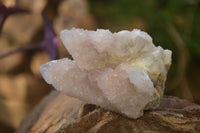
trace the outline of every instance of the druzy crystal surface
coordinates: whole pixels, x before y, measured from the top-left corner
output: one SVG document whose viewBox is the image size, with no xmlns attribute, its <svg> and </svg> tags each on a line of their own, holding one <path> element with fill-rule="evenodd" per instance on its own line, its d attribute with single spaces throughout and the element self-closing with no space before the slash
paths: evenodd
<svg viewBox="0 0 200 133">
<path fill-rule="evenodd" d="M 169 50 L 165 50 L 159 46 L 157 47 L 153 44 L 152 39 L 148 34 L 142 31 L 135 29 L 131 31 L 124 30 L 116 33 L 112 33 L 108 30 L 99 29 L 95 31 L 91 31 L 74 28 L 70 30 L 63 30 L 61 33 L 61 38 L 66 48 L 73 58 L 73 60 L 67 58 L 51 61 L 41 66 L 40 69 L 43 77 L 48 84 L 52 84 L 57 90 L 62 92 L 69 96 L 78 98 L 88 103 L 97 105 L 109 110 L 120 113 L 131 118 L 137 118 L 143 115 L 143 111 L 147 109 L 151 109 L 155 108 L 159 105 L 160 99 L 163 95 L 168 70 L 171 64 L 171 56 L 172 52 Z"/>
</svg>

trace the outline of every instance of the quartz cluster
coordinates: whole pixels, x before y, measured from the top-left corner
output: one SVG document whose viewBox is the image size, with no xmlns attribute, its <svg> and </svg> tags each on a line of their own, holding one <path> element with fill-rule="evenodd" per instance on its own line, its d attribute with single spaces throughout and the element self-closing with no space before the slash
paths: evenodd
<svg viewBox="0 0 200 133">
<path fill-rule="evenodd" d="M 159 46 L 157 47 L 153 44 L 152 39 L 148 34 L 137 29 L 130 31 L 125 30 L 115 33 L 111 33 L 109 30 L 99 29 L 95 31 L 91 31 L 74 28 L 70 30 L 63 30 L 61 33 L 61 39 L 69 52 L 72 56 L 73 60 L 66 58 L 49 62 L 40 66 L 40 70 L 44 79 L 48 84 L 52 84 L 57 90 L 62 92 L 69 96 L 75 97 L 88 103 L 97 105 L 109 110 L 120 113 L 130 118 L 137 118 L 143 115 L 143 111 L 147 109 L 154 109 L 159 105 L 160 99 L 163 95 L 168 70 L 171 64 L 171 56 L 172 52 L 169 50 L 165 50 Z"/>
</svg>

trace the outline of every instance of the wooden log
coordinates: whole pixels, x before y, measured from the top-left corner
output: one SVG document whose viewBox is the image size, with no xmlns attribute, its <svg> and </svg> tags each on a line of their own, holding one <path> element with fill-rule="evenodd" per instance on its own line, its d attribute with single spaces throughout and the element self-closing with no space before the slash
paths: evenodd
<svg viewBox="0 0 200 133">
<path fill-rule="evenodd" d="M 53 92 L 44 99 L 41 103 L 22 123 L 20 127 L 16 133 L 28 133 L 26 132 L 35 133 L 133 133 L 131 132 L 139 133 L 143 132 L 148 133 L 169 133 L 173 132 L 190 133 L 200 133 L 200 106 L 196 104 L 174 97 L 169 96 L 165 96 L 161 101 L 160 107 L 154 110 L 146 111 L 143 116 L 138 119 L 132 119 L 128 118 L 116 113 L 103 109 L 94 105 L 87 104 L 77 99 L 69 97 L 57 92 Z"/>
</svg>

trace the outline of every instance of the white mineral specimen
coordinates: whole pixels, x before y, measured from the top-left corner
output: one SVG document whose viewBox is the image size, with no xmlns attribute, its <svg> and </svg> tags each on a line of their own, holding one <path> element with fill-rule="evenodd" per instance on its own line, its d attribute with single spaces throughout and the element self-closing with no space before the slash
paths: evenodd
<svg viewBox="0 0 200 133">
<path fill-rule="evenodd" d="M 143 115 L 143 110 L 155 108 L 159 105 L 160 99 L 163 95 L 164 88 L 168 70 L 171 64 L 171 50 L 164 50 L 159 46 L 155 47 L 150 36 L 146 33 L 139 30 L 128 31 L 124 30 L 117 33 L 112 33 L 108 30 L 100 29 L 96 31 L 89 31 L 81 29 L 77 29 L 73 28 L 72 30 L 65 30 L 61 32 L 61 38 L 66 48 L 72 56 L 74 60 L 66 58 L 49 62 L 41 66 L 40 69 L 42 75 L 48 84 L 52 84 L 57 90 L 62 92 L 69 96 L 78 98 L 88 103 L 95 104 L 107 109 L 117 112 L 132 118 L 137 118 Z"/>
</svg>

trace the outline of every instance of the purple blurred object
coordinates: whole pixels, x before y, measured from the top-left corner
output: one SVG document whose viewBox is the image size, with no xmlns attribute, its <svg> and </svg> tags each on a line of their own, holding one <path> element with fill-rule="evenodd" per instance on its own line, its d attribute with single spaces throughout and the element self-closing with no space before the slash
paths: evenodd
<svg viewBox="0 0 200 133">
<path fill-rule="evenodd" d="M 0 4 L 0 14 L 2 18 L 1 17 L 0 28 L 0 33 L 1 35 L 2 28 L 4 23 L 8 16 L 21 13 L 30 13 L 30 10 L 19 8 L 21 7 L 14 6 L 10 7 L 6 7 L 1 1 Z"/>
<path fill-rule="evenodd" d="M 44 40 L 40 43 L 38 44 L 44 49 L 45 49 L 49 56 L 50 60 L 54 60 L 58 58 L 58 49 L 57 51 L 59 44 L 58 38 L 54 30 L 52 25 L 49 20 L 48 20 L 44 14 L 42 14 L 44 25 Z"/>
<path fill-rule="evenodd" d="M 58 58 L 58 49 L 59 43 L 58 38 L 55 32 L 51 23 L 46 17 L 43 13 L 42 15 L 44 26 L 44 37 L 43 41 L 40 42 L 32 45 L 26 45 L 10 51 L 6 53 L 0 55 L 0 59 L 10 55 L 14 53 L 23 51 L 27 50 L 40 49 L 44 49 L 47 53 L 49 56 L 50 60 L 54 60 Z"/>
</svg>

